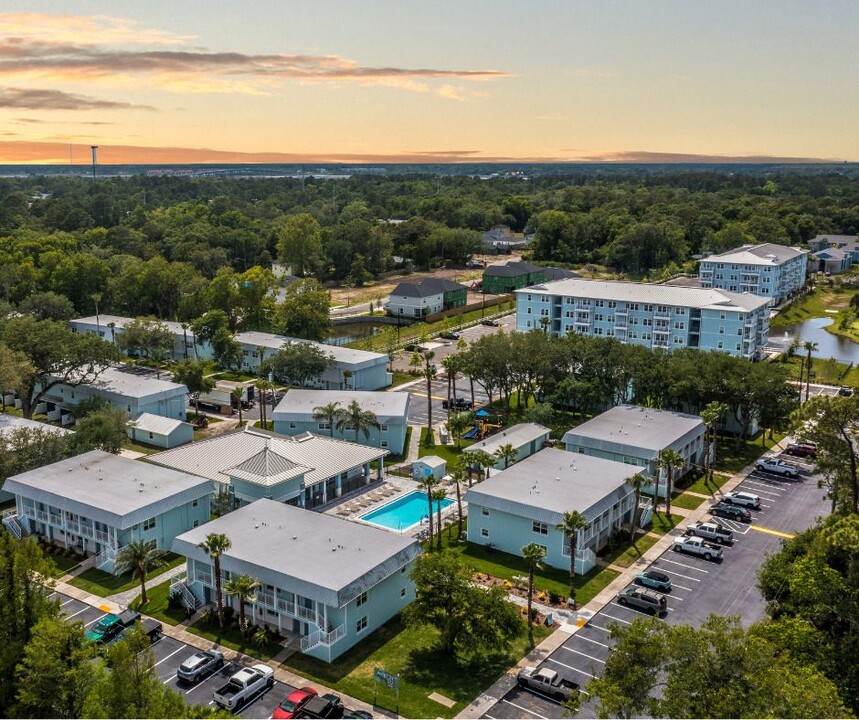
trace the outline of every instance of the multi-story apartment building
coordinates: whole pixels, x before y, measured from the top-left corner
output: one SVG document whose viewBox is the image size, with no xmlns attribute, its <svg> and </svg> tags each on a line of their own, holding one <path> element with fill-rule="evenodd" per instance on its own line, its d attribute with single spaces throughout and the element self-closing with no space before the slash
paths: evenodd
<svg viewBox="0 0 859 720">
<path fill-rule="evenodd" d="M 808 266 L 808 251 L 771 243 L 755 245 L 746 245 L 718 255 L 712 255 L 699 262 L 699 282 L 702 288 L 713 288 L 742 293 L 746 292 L 771 298 L 775 305 L 799 291 L 805 285 Z"/>
<path fill-rule="evenodd" d="M 754 358 L 767 341 L 769 326 L 769 298 L 746 293 L 735 293 L 721 290 L 621 282 L 568 279 L 517 290 L 517 330 L 524 332 L 538 328 L 563 336 L 574 333 L 590 336 L 612 337 L 621 342 L 668 350 L 690 347 L 724 352 L 734 356 Z"/>
</svg>

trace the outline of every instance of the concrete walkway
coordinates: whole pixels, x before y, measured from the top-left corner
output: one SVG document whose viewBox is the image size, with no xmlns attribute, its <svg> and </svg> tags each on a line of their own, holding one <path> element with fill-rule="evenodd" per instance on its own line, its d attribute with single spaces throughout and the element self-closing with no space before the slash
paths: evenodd
<svg viewBox="0 0 859 720">
<path fill-rule="evenodd" d="M 709 512 L 709 504 L 703 502 L 695 511 L 672 507 L 672 512 L 684 516 L 684 520 L 662 537 L 641 556 L 627 568 L 615 568 L 623 572 L 602 590 L 587 604 L 558 624 L 558 631 L 554 632 L 455 717 L 460 718 L 478 718 L 516 685 L 516 674 L 521 667 L 539 665 L 564 643 L 570 635 L 575 633 L 616 596 L 618 592 L 631 583 L 635 575 L 655 560 L 673 544 L 674 538 L 680 536 L 688 525 L 701 519 Z M 718 493 L 723 494 L 732 491 L 755 468 L 752 462 L 724 483 Z M 781 442 L 769 451 L 778 451 L 783 447 Z"/>
<path fill-rule="evenodd" d="M 128 590 L 108 596 L 107 600 L 116 604 L 121 607 L 127 607 L 140 593 L 140 586 L 136 585 Z M 147 590 L 169 580 L 175 575 L 186 571 L 186 564 L 184 563 L 173 568 L 166 570 L 157 576 L 146 582 Z"/>
</svg>

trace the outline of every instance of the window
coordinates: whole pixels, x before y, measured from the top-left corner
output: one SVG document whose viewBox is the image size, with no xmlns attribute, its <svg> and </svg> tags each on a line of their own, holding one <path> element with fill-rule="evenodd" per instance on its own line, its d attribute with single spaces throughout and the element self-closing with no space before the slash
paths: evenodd
<svg viewBox="0 0 859 720">
<path fill-rule="evenodd" d="M 356 598 L 356 607 L 360 607 L 366 603 L 367 601 L 367 594 L 368 593 L 364 592 Z"/>
<path fill-rule="evenodd" d="M 153 439 L 154 437 L 153 433 L 151 432 L 148 433 L 150 439 Z"/>
<path fill-rule="evenodd" d="M 384 424 L 382 426 L 381 424 L 380 431 L 383 432 L 387 432 L 388 430 L 388 426 Z"/>
<path fill-rule="evenodd" d="M 404 566 L 400 569 L 401 574 L 405 574 L 406 570 L 406 567 Z"/>
<path fill-rule="evenodd" d="M 368 619 L 366 615 L 357 621 L 356 626 L 356 633 L 360 633 L 367 628 L 368 624 Z"/>
<path fill-rule="evenodd" d="M 400 597 L 403 598 L 407 597 L 406 596 L 406 588 L 402 588 L 400 593 Z"/>
<path fill-rule="evenodd" d="M 193 527 L 195 528 L 199 526 L 199 520 L 195 520 L 193 523 Z"/>
<path fill-rule="evenodd" d="M 197 507 L 198 505 L 199 500 L 198 499 L 194 499 L 192 502 L 192 507 Z"/>
<path fill-rule="evenodd" d="M 481 531 L 481 537 L 488 538 L 489 538 L 489 530 L 486 528 L 482 528 Z"/>
<path fill-rule="evenodd" d="M 143 526 L 143 530 L 146 531 L 150 530 L 156 527 L 156 518 L 153 517 L 144 521 Z"/>
<path fill-rule="evenodd" d="M 332 424 L 324 422 L 322 423 L 318 423 L 318 429 L 321 430 L 330 430 Z M 291 428 L 295 424 L 291 423 L 290 423 Z"/>
<path fill-rule="evenodd" d="M 486 516 L 486 517 L 490 516 L 490 512 L 489 508 L 483 507 L 482 509 L 481 507 L 481 512 L 482 516 Z"/>
<path fill-rule="evenodd" d="M 548 534 L 548 528 L 546 523 L 539 522 L 537 521 L 533 521 L 532 526 L 532 531 L 537 534 L 546 535 Z"/>
<path fill-rule="evenodd" d="M 382 441 L 381 443 L 381 447 L 383 448 L 387 448 L 388 446 L 388 445 L 387 441 Z"/>
</svg>

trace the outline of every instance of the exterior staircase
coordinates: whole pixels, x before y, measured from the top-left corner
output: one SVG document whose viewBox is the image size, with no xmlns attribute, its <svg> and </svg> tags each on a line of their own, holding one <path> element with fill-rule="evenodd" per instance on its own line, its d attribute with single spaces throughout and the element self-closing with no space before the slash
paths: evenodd
<svg viewBox="0 0 859 720">
<path fill-rule="evenodd" d="M 187 572 L 182 572 L 172 577 L 169 588 L 170 595 L 179 594 L 183 604 L 189 611 L 194 612 L 204 605 L 203 599 L 197 596 L 190 587 L 187 582 Z"/>
<path fill-rule="evenodd" d="M 16 539 L 20 540 L 28 534 L 27 531 L 21 523 L 17 515 L 16 511 L 13 509 L 3 513 L 2 519 L 2 523 Z"/>
</svg>

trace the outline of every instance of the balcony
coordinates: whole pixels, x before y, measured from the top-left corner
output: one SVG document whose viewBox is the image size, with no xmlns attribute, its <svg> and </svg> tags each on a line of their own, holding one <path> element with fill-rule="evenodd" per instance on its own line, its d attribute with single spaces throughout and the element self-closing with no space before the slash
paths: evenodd
<svg viewBox="0 0 859 720">
<path fill-rule="evenodd" d="M 194 580 L 200 582 L 204 585 L 211 587 L 214 585 L 213 580 L 212 574 L 204 571 L 195 570 L 194 576 Z"/>
<path fill-rule="evenodd" d="M 256 598 L 255 602 L 258 604 L 264 605 L 268 607 L 275 608 L 276 606 L 275 594 L 273 592 L 263 591 L 258 591 L 256 594 Z"/>
<path fill-rule="evenodd" d="M 652 330 L 653 334 L 663 334 L 665 335 L 670 334 L 670 327 L 660 326 L 654 326 Z"/>
<path fill-rule="evenodd" d="M 661 322 L 670 323 L 671 318 L 670 314 L 663 312 L 656 312 L 653 316 L 654 321 Z"/>
<path fill-rule="evenodd" d="M 318 645 L 330 646 L 346 635 L 345 623 L 329 632 L 316 631 L 302 638 L 301 643 L 301 650 L 304 652 Z"/>
</svg>

